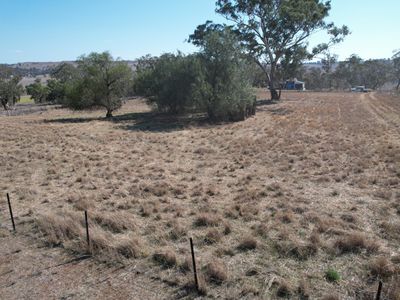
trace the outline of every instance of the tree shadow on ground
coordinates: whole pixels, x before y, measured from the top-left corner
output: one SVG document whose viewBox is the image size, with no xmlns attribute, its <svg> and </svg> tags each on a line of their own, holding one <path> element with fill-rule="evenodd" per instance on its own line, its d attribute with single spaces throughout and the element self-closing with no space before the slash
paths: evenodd
<svg viewBox="0 0 400 300">
<path fill-rule="evenodd" d="M 219 125 L 228 124 L 225 122 L 214 122 L 207 118 L 206 113 L 196 113 L 181 115 L 170 115 L 165 113 L 153 112 L 136 112 L 117 115 L 111 118 L 101 117 L 83 117 L 54 119 L 47 119 L 43 121 L 46 123 L 58 123 L 62 124 L 75 123 L 86 123 L 94 121 L 98 121 L 111 122 L 117 124 L 119 128 L 126 130 L 133 131 L 168 132 L 182 130 L 189 127 L 214 127 Z M 286 115 L 292 112 L 287 109 L 274 106 L 279 104 L 281 102 L 264 99 L 257 101 L 257 112 L 266 112 L 275 115 Z"/>
<path fill-rule="evenodd" d="M 115 116 L 111 118 L 99 117 L 88 117 L 84 118 L 82 117 L 72 118 L 52 119 L 44 120 L 45 123 L 58 123 L 62 124 L 75 123 L 86 123 L 94 121 L 98 121 L 111 122 L 119 125 L 118 127 L 125 130 L 136 131 L 166 132 L 173 131 L 182 130 L 188 127 L 203 127 L 220 125 L 224 123 L 216 123 L 209 120 L 205 114 L 196 113 L 181 115 L 169 115 L 164 113 L 150 112 L 139 112 L 135 113 L 129 113 Z"/>
<path fill-rule="evenodd" d="M 279 102 L 275 100 L 267 99 L 260 99 L 262 100 L 257 100 L 256 103 L 257 107 L 262 106 L 271 105 L 278 104 Z"/>
<path fill-rule="evenodd" d="M 131 131 L 140 131 L 163 132 L 175 131 L 182 130 L 188 127 L 203 127 L 216 125 L 216 123 L 212 123 L 205 114 L 199 114 L 171 115 L 161 113 L 149 112 L 147 113 L 136 113 L 126 114 L 114 117 L 111 121 L 120 125 L 119 128 Z"/>
<path fill-rule="evenodd" d="M 266 99 L 262 99 L 264 100 L 258 100 L 257 102 L 258 112 L 266 112 L 273 115 L 279 115 L 283 116 L 284 115 L 288 115 L 293 112 L 293 111 L 287 108 L 281 107 L 277 107 L 281 102 L 282 104 L 283 99 L 278 101 L 274 100 Z M 272 106 L 272 105 L 276 105 L 277 106 Z"/>
</svg>

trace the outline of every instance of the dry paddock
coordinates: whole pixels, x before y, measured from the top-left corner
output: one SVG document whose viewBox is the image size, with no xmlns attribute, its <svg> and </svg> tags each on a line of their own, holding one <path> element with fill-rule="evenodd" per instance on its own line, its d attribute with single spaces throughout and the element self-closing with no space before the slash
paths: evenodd
<svg viewBox="0 0 400 300">
<path fill-rule="evenodd" d="M 196 116 L 174 119 L 152 114 L 142 100 L 129 100 L 111 121 L 103 120 L 104 111 L 78 113 L 59 109 L 22 116 L 0 117 L 0 201 L 0 299 L 191 299 L 195 297 L 233 299 L 372 299 L 380 279 L 384 284 L 383 299 L 400 299 L 400 189 L 400 98 L 388 94 L 324 93 L 283 93 L 283 101 L 276 104 L 261 100 L 268 96 L 260 91 L 257 115 L 242 122 L 227 124 L 210 124 Z M 189 236 L 194 239 L 202 296 L 193 291 L 190 257 Z M 92 258 L 82 257 L 86 250 L 83 210 L 89 211 Z M 11 233 L 5 192 L 10 193 L 16 218 L 17 234 Z"/>
</svg>

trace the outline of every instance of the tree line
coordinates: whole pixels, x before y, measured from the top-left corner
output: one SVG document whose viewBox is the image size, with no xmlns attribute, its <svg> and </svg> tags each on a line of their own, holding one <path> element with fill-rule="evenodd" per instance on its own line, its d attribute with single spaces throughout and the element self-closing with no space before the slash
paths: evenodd
<svg viewBox="0 0 400 300">
<path fill-rule="evenodd" d="M 251 85 L 259 85 L 268 87 L 272 100 L 279 100 L 283 80 L 296 76 L 307 81 L 309 87 L 321 88 L 342 88 L 356 84 L 364 84 L 379 87 L 389 66 L 393 69 L 397 66 L 397 72 L 392 72 L 398 81 L 399 52 L 393 59 L 393 65 L 377 61 L 363 61 L 354 55 L 333 70 L 336 57 L 329 54 L 329 48 L 343 40 L 350 32 L 347 26 L 338 27 L 334 24 L 326 21 L 331 7 L 330 1 L 315 0 L 216 0 L 216 12 L 225 17 L 229 24 L 218 24 L 208 21 L 198 26 L 188 40 L 199 48 L 198 52 L 188 55 L 180 53 L 169 53 L 156 57 L 148 56 L 140 58 L 134 73 L 126 63 L 112 57 L 108 52 L 83 55 L 73 64 L 63 64 L 52 71 L 51 78 L 45 86 L 38 81 L 27 87 L 28 92 L 36 102 L 55 101 L 74 109 L 105 108 L 107 117 L 111 117 L 114 111 L 120 107 L 124 98 L 130 95 L 137 95 L 146 97 L 151 105 L 160 111 L 173 114 L 195 111 L 206 113 L 210 119 L 221 120 L 241 120 L 255 112 L 255 98 Z M 17 77 L 3 77 L 0 84 L 0 98 L 5 109 L 17 101 L 21 90 L 17 83 Z M 314 58 L 325 53 L 322 70 L 312 69 L 306 72 L 302 68 L 303 62 Z M 308 42 L 310 36 L 319 31 L 325 31 L 329 37 L 327 41 L 309 49 Z"/>
<path fill-rule="evenodd" d="M 346 90 L 352 87 L 361 85 L 374 90 L 382 88 L 387 83 L 394 83 L 395 89 L 399 91 L 400 83 L 400 51 L 390 59 L 376 59 L 364 60 L 355 54 L 352 55 L 344 61 L 340 62 L 337 61 L 337 56 L 327 53 L 321 61 L 321 67 L 312 67 L 307 69 L 303 66 L 291 74 L 292 77 L 300 78 L 306 82 L 308 89 L 317 90 Z"/>
</svg>

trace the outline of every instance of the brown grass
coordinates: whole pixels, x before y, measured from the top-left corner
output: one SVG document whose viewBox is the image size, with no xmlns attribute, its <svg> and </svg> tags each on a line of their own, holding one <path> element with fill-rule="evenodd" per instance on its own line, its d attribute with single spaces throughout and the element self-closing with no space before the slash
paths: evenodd
<svg viewBox="0 0 400 300">
<path fill-rule="evenodd" d="M 203 213 L 204 214 L 200 214 L 196 219 L 195 218 L 194 225 L 199 227 L 204 226 L 218 226 L 221 222 L 221 218 L 215 214 Z"/>
<path fill-rule="evenodd" d="M 369 271 L 370 269 L 371 275 L 381 278 L 386 278 L 390 276 L 395 272 L 395 268 L 391 262 L 385 257 L 379 257 L 369 262 L 368 267 Z"/>
<path fill-rule="evenodd" d="M 111 122 L 96 118 L 103 115 L 102 111 L 74 112 L 63 109 L 19 117 L 0 117 L 0 162 L 4 180 L 0 182 L 0 192 L 11 194 L 19 232 L 24 236 L 32 236 L 52 247 L 62 247 L 69 256 L 87 252 L 83 212 L 88 209 L 93 257 L 111 264 L 115 261 L 141 266 L 145 275 L 175 286 L 175 291 L 190 279 L 190 254 L 188 237 L 193 237 L 199 269 L 206 268 L 204 262 L 218 261 L 229 269 L 229 278 L 206 288 L 209 298 L 275 297 L 276 285 L 264 293 L 273 276 L 295 283 L 307 276 L 309 299 L 320 299 L 329 293 L 344 297 L 343 291 L 368 290 L 371 275 L 389 280 L 397 274 L 398 262 L 389 258 L 398 255 L 400 182 L 400 101 L 384 94 L 314 93 L 293 93 L 287 92 L 280 103 L 258 106 L 257 116 L 238 123 L 215 124 L 199 123 L 193 118 L 173 126 L 161 117 L 145 116 L 149 108 L 140 100 L 128 101 Z M 339 286 L 325 281 L 320 271 L 331 266 L 343 275 Z M 176 294 L 164 288 L 162 298 L 172 299 Z M 297 285 L 291 284 L 292 297 L 297 297 Z M 374 257 L 387 257 L 389 265 Z M 32 279 L 26 279 L 26 285 L 32 290 Z M 6 210 L 0 210 L 1 218 L 7 219 Z M 1 231 L 0 244 L 8 236 Z M 8 286 L 4 278 L 0 278 L 0 286 Z M 101 280 L 100 275 L 94 275 L 93 283 Z M 265 92 L 260 92 L 260 97 L 266 98 Z M 210 281 L 205 273 L 205 283 Z"/>
<path fill-rule="evenodd" d="M 352 233 L 345 236 L 337 239 L 334 244 L 341 254 L 351 252 L 356 253 L 365 250 L 369 253 L 373 253 L 378 251 L 380 247 L 378 243 L 367 238 L 364 234 L 356 232 L 357 233 Z"/>
<path fill-rule="evenodd" d="M 246 236 L 242 238 L 238 246 L 238 249 L 242 251 L 254 250 L 255 249 L 258 247 L 258 241 L 252 236 Z"/>
<path fill-rule="evenodd" d="M 212 283 L 220 284 L 228 279 L 228 274 L 227 269 L 223 262 L 220 260 L 212 260 L 214 261 L 208 263 L 205 267 L 205 273 L 209 282 L 214 282 Z"/>
<path fill-rule="evenodd" d="M 282 279 L 283 280 L 280 280 L 277 290 L 277 292 L 276 292 L 278 297 L 282 297 L 287 298 L 291 297 L 293 293 L 293 287 L 286 281 Z"/>
<path fill-rule="evenodd" d="M 158 264 L 165 268 L 169 268 L 173 267 L 177 265 L 177 260 L 176 255 L 172 250 L 168 249 L 165 250 L 160 252 L 158 252 L 153 254 L 153 260 Z"/>
</svg>

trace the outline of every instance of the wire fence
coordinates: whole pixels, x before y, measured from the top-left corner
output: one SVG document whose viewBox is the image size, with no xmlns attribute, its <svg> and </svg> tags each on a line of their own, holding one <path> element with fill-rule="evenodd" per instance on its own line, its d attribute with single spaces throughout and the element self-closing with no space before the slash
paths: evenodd
<svg viewBox="0 0 400 300">
<path fill-rule="evenodd" d="M 379 300 L 395 300 L 400 299 L 400 295 L 394 295 L 395 299 L 390 298 L 390 287 L 385 290 L 383 281 L 379 280 L 376 288 L 376 292 L 372 292 L 360 290 L 357 290 L 357 287 L 354 287 L 354 296 L 347 296 L 344 298 L 337 298 L 340 299 Z M 88 259 L 93 257 L 90 251 L 90 217 L 87 211 L 85 209 L 83 217 L 85 226 L 87 249 L 87 254 L 80 256 L 59 264 L 48 267 L 44 269 L 54 268 Z M 189 242 L 192 260 L 192 267 L 194 283 L 194 290 L 201 295 L 201 289 L 199 285 L 194 246 L 193 239 L 189 237 Z M 115 273 L 112 277 L 108 275 L 104 278 L 100 279 L 91 285 L 103 283 L 116 276 L 121 276 L 129 272 L 129 267 L 137 266 L 133 264 L 127 264 L 115 271 L 125 269 L 117 275 Z M 14 233 L 17 233 L 16 222 L 15 224 L 14 214 L 9 193 L 6 193 L 7 201 L 10 218 L 10 220 Z M 146 285 L 142 285 L 135 281 L 135 287 L 145 290 L 148 293 L 152 293 L 154 297 L 153 299 L 162 299 L 161 295 L 154 289 L 150 288 Z M 306 299 L 312 299 L 311 297 Z M 333 297 L 328 299 L 334 299 Z"/>
</svg>

